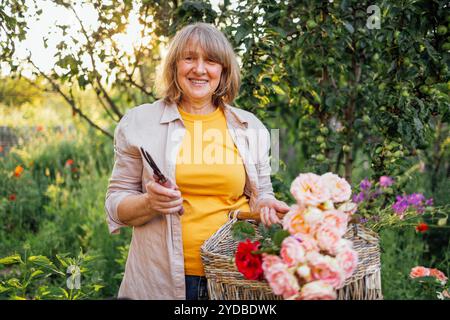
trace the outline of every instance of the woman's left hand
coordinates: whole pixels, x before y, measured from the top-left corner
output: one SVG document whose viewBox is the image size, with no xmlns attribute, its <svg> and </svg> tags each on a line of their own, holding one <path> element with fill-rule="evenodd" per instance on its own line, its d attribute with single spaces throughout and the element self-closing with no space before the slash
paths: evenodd
<svg viewBox="0 0 450 320">
<path fill-rule="evenodd" d="M 256 208 L 257 212 L 260 212 L 260 217 L 263 224 L 267 226 L 281 222 L 280 218 L 277 216 L 277 212 L 284 214 L 288 212 L 290 208 L 285 202 L 274 199 L 263 199 L 258 202 Z"/>
</svg>

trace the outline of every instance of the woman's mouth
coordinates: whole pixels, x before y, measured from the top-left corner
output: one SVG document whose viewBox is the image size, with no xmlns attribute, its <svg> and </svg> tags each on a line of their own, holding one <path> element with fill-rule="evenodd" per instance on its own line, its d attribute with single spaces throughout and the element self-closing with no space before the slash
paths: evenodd
<svg viewBox="0 0 450 320">
<path fill-rule="evenodd" d="M 197 79 L 189 78 L 190 83 L 194 85 L 195 86 L 202 86 L 208 83 L 208 80 L 202 79 Z"/>
</svg>

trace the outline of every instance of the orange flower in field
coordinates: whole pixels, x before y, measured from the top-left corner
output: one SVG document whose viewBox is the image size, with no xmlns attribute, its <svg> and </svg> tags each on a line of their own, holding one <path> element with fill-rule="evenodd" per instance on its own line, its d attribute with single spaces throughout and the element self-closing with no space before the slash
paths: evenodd
<svg viewBox="0 0 450 320">
<path fill-rule="evenodd" d="M 4 148 L 3 150 L 3 146 L 0 146 L 0 153 L 3 152 Z"/>
<path fill-rule="evenodd" d="M 448 279 L 444 273 L 438 269 L 434 268 L 430 269 L 430 276 L 432 276 L 434 277 L 443 284 L 445 284 L 446 283 Z"/>
<path fill-rule="evenodd" d="M 10 201 L 15 201 L 16 199 L 16 195 L 14 194 L 12 194 L 8 197 Z"/>
<path fill-rule="evenodd" d="M 42 125 L 38 125 L 36 128 L 37 132 L 39 132 L 43 131 L 43 126 Z"/>
<path fill-rule="evenodd" d="M 429 228 L 427 224 L 422 222 L 423 223 L 419 223 L 416 227 L 416 231 L 422 233 L 426 232 Z"/>
<path fill-rule="evenodd" d="M 74 161 L 73 159 L 68 159 L 65 164 L 66 167 L 68 167 L 72 165 L 73 165 Z"/>
<path fill-rule="evenodd" d="M 20 165 L 16 166 L 16 167 L 14 171 L 14 176 L 19 177 L 20 177 L 24 170 L 24 168 Z"/>
<path fill-rule="evenodd" d="M 417 266 L 413 268 L 412 268 L 410 272 L 410 277 L 413 278 L 418 278 L 423 277 L 430 276 L 430 269 L 422 266 Z"/>
</svg>

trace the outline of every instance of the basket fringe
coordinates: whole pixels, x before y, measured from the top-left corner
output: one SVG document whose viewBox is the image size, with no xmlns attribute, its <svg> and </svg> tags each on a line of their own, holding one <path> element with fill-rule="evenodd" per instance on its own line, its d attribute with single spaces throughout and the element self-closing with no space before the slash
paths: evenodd
<svg viewBox="0 0 450 320">
<path fill-rule="evenodd" d="M 342 288 L 337 291 L 337 300 L 382 300 L 383 298 L 381 287 L 381 274 L 379 270 L 371 274 L 366 274 L 365 277 L 359 279 L 351 282 Z"/>
</svg>

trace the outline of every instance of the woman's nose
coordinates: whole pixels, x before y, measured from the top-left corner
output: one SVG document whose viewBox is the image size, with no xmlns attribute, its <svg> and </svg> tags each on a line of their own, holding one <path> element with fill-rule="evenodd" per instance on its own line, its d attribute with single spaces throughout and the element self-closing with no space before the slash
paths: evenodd
<svg viewBox="0 0 450 320">
<path fill-rule="evenodd" d="M 197 59 L 197 60 L 194 71 L 195 72 L 199 74 L 203 74 L 206 73 L 205 65 L 205 61 L 202 59 Z"/>
</svg>

